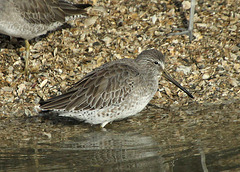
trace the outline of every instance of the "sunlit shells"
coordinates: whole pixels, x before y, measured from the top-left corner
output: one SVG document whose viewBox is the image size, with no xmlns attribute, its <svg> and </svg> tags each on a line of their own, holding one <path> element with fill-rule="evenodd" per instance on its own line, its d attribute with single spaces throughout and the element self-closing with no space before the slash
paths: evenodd
<svg viewBox="0 0 240 172">
<path fill-rule="evenodd" d="M 13 88 L 12 87 L 8 87 L 6 86 L 1 88 L 2 92 L 12 92 L 13 90 Z"/>
<path fill-rule="evenodd" d="M 30 74 L 27 78 L 23 74 L 25 49 L 24 45 L 24 41 L 19 40 L 11 42 L 8 37 L 0 35 L 0 59 L 1 63 L 0 68 L 0 111 L 9 116 L 13 114 L 17 116 L 23 116 L 25 112 L 31 115 L 36 115 L 34 108 L 38 103 L 38 99 L 46 99 L 54 95 L 58 95 L 71 86 L 78 80 L 96 67 L 108 61 L 124 58 L 134 58 L 142 51 L 146 49 L 155 48 L 163 52 L 166 57 L 166 70 L 179 82 L 194 95 L 195 99 L 193 101 L 199 104 L 207 102 L 220 102 L 224 99 L 230 97 L 234 99 L 239 98 L 240 52 L 238 24 L 240 16 L 237 12 L 239 7 L 232 1 L 226 4 L 219 1 L 205 1 L 196 5 L 196 10 L 194 28 L 193 32 L 194 36 L 192 43 L 189 43 L 188 36 L 167 36 L 168 33 L 179 32 L 172 28 L 187 28 L 183 21 L 189 17 L 189 9 L 190 1 L 185 0 L 177 6 L 175 2 L 166 0 L 160 1 L 144 1 L 136 0 L 132 1 L 120 0 L 112 0 L 110 1 L 97 1 L 95 6 L 89 9 L 89 16 L 70 22 L 73 26 L 51 32 L 44 36 L 31 40 L 30 63 L 31 69 Z M 188 106 L 192 101 L 174 85 L 161 77 L 159 84 L 161 96 L 155 97 L 154 104 L 168 106 L 173 102 L 177 101 L 176 107 Z M 25 81 L 31 84 L 27 84 L 23 81 Z M 29 109 L 31 113 L 27 110 L 23 109 Z"/>
<path fill-rule="evenodd" d="M 202 79 L 206 80 L 210 78 L 210 75 L 208 73 L 204 73 L 206 74 L 203 74 Z"/>
<path fill-rule="evenodd" d="M 93 17 L 86 19 L 84 23 L 85 27 L 88 27 L 94 24 L 95 24 L 95 23 L 98 18 L 97 16 L 93 16 Z"/>
<path fill-rule="evenodd" d="M 185 75 L 186 75 L 190 74 L 191 70 L 191 67 L 180 65 L 182 66 L 177 67 L 176 71 L 179 72 L 179 71 L 183 71 Z"/>
<path fill-rule="evenodd" d="M 109 45 L 112 41 L 113 40 L 109 37 L 105 37 L 103 40 L 106 44 L 106 46 L 110 46 Z"/>
<path fill-rule="evenodd" d="M 157 20 L 157 18 L 155 14 L 153 17 L 152 15 L 152 23 L 155 24 Z"/>
<path fill-rule="evenodd" d="M 44 87 L 47 83 L 48 81 L 48 79 L 46 79 L 42 81 L 40 85 L 40 88 Z"/>
<path fill-rule="evenodd" d="M 185 9 L 186 10 L 191 8 L 191 2 L 187 1 L 183 1 L 182 4 L 183 9 Z"/>
<path fill-rule="evenodd" d="M 240 85 L 239 80 L 238 82 L 236 78 L 231 78 L 230 77 L 229 82 L 231 85 L 231 86 L 236 87 Z"/>
<path fill-rule="evenodd" d="M 97 15 L 97 13 L 100 13 L 98 15 L 103 16 L 107 15 L 107 11 L 105 7 L 103 6 L 95 6 L 91 8 L 89 8 L 89 14 L 93 15 Z"/>
<path fill-rule="evenodd" d="M 26 88 L 26 85 L 22 83 L 22 84 L 19 85 L 18 88 L 17 92 L 19 96 L 21 95 Z"/>
</svg>

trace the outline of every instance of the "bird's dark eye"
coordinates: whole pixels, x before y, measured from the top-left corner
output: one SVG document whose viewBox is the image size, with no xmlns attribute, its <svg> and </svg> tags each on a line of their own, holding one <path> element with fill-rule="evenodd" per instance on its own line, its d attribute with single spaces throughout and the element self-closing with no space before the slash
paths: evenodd
<svg viewBox="0 0 240 172">
<path fill-rule="evenodd" d="M 153 62 L 156 64 L 159 64 L 158 61 Z"/>
</svg>

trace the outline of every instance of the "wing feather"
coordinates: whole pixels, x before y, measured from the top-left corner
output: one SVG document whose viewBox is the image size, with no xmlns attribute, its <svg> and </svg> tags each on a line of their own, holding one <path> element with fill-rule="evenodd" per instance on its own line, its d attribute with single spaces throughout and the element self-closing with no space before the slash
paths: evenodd
<svg viewBox="0 0 240 172">
<path fill-rule="evenodd" d="M 31 23 L 40 24 L 46 24 L 48 25 L 54 22 L 65 22 L 65 17 L 68 16 L 76 15 L 81 14 L 87 12 L 83 9 L 92 5 L 88 4 L 73 4 L 69 2 L 62 0 L 30 0 L 26 1 L 18 1 L 14 2 L 17 8 L 21 11 L 22 17 L 26 20 Z"/>
<path fill-rule="evenodd" d="M 108 66 L 108 67 L 95 70 L 87 75 L 79 81 L 71 88 L 67 92 L 62 95 L 52 98 L 42 103 L 41 108 L 51 110 L 55 109 L 72 110 L 86 110 L 101 109 L 105 107 L 110 106 L 119 105 L 131 92 L 135 82 L 138 78 L 139 74 L 135 68 L 124 63 L 117 63 Z"/>
</svg>

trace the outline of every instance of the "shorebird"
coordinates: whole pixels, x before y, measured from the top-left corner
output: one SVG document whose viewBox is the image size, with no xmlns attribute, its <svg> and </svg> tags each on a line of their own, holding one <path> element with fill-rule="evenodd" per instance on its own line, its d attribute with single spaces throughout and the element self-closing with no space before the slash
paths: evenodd
<svg viewBox="0 0 240 172">
<path fill-rule="evenodd" d="M 26 52 L 25 61 L 25 73 L 29 72 L 28 71 L 29 58 L 30 48 L 29 40 L 39 36 L 45 34 L 49 31 L 54 30 L 69 20 L 73 19 L 77 17 L 86 12 L 84 9 L 92 5 L 89 4 L 74 4 L 65 0 L 0 0 L 0 33 L 8 35 L 12 37 L 17 37 L 25 39 Z"/>
<path fill-rule="evenodd" d="M 132 116 L 141 111 L 149 102 L 152 99 L 158 88 L 158 82 L 161 76 L 162 75 L 186 93 L 189 97 L 193 98 L 192 94 L 190 93 L 168 74 L 165 70 L 165 57 L 160 51 L 153 49 L 144 51 L 135 59 L 123 59 L 110 62 L 103 65 L 97 68 L 85 76 L 66 92 L 63 94 L 49 99 L 40 103 L 40 108 L 44 114 L 45 111 L 56 111 L 60 116 L 71 117 L 92 124 L 99 124 L 103 127 L 110 122 Z"/>
</svg>

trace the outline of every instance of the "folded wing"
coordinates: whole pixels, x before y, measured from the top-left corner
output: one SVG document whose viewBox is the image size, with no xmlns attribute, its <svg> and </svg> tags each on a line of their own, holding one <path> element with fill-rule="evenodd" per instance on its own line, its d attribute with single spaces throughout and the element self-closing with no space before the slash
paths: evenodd
<svg viewBox="0 0 240 172">
<path fill-rule="evenodd" d="M 97 69 L 87 75 L 79 81 L 71 88 L 65 93 L 61 95 L 40 103 L 42 109 L 51 110 L 68 110 L 66 111 L 75 110 L 89 110 L 100 109 L 116 105 L 120 105 L 131 92 L 135 84 L 138 79 L 139 74 L 135 68 L 122 63 L 120 63 L 111 65 L 106 68 Z"/>
</svg>

